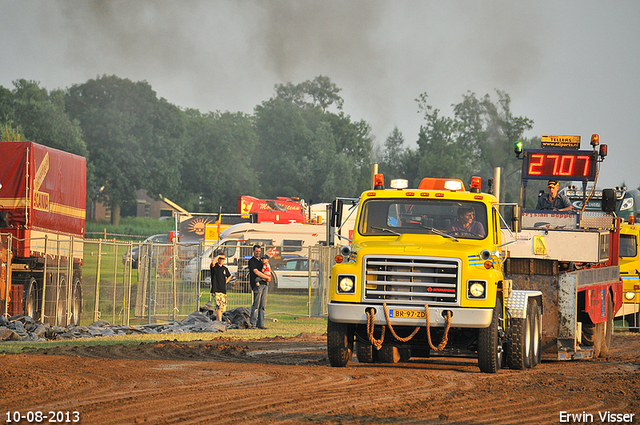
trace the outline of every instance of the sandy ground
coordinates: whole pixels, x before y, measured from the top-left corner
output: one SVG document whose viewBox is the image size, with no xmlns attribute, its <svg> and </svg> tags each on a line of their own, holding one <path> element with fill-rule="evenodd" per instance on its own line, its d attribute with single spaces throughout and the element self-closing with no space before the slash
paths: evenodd
<svg viewBox="0 0 640 425">
<path fill-rule="evenodd" d="M 44 424 L 50 417 L 48 412 L 70 412 L 70 421 L 78 417 L 83 424 L 172 423 L 293 423 L 496 424 L 601 423 L 600 415 L 614 414 L 612 423 L 631 423 L 640 423 L 640 334 L 614 335 L 613 348 L 608 358 L 568 362 L 546 361 L 533 370 L 521 371 L 503 370 L 496 374 L 480 374 L 475 359 L 449 358 L 414 359 L 400 364 L 358 364 L 356 358 L 347 368 L 333 368 L 328 365 L 325 335 L 315 335 L 247 341 L 219 338 L 212 341 L 147 343 L 136 345 L 52 348 L 16 355 L 0 355 L 0 412 L 5 422 L 8 412 L 44 412 Z M 584 421 L 572 419 L 568 414 L 583 414 Z"/>
</svg>

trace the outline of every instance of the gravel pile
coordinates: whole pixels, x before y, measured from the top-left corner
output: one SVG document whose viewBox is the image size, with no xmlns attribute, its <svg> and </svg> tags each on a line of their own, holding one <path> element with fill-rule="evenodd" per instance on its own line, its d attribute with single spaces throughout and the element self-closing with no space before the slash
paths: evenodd
<svg viewBox="0 0 640 425">
<path fill-rule="evenodd" d="M 223 313 L 223 321 L 215 321 L 215 313 L 210 302 L 189 315 L 184 320 L 158 324 L 149 324 L 132 326 L 120 325 L 113 325 L 107 321 L 102 320 L 95 322 L 88 326 L 79 326 L 71 325 L 64 327 L 40 323 L 25 315 L 18 315 L 7 318 L 0 316 L 0 341 L 34 341 L 57 340 L 113 336 L 120 335 L 143 334 L 163 334 L 213 332 L 224 332 L 228 329 L 243 329 L 250 328 L 249 318 L 250 310 L 244 306 Z"/>
</svg>

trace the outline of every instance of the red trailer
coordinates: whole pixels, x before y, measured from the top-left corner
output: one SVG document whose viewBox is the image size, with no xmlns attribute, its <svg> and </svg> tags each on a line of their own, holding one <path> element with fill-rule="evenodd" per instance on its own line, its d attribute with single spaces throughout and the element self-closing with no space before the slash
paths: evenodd
<svg viewBox="0 0 640 425">
<path fill-rule="evenodd" d="M 30 142 L 0 142 L 0 155 L 3 164 L 0 168 L 0 249 L 3 267 L 0 271 L 0 313 L 5 315 L 26 314 L 37 320 L 60 325 L 72 323 L 77 324 L 82 307 L 82 284 L 83 244 L 85 229 L 86 195 L 86 158 Z"/>
</svg>

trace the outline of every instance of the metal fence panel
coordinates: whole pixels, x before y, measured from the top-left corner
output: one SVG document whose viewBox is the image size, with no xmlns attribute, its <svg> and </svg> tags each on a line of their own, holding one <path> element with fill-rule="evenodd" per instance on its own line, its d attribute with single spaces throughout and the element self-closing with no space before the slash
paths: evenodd
<svg viewBox="0 0 640 425">
<path fill-rule="evenodd" d="M 198 244 L 166 243 L 140 243 L 101 239 L 84 241 L 84 262 L 81 267 L 70 264 L 60 252 L 68 252 L 73 241 L 45 241 L 47 258 L 40 266 L 38 282 L 40 292 L 36 295 L 39 304 L 44 297 L 44 313 L 38 303 L 30 313 L 36 318 L 60 325 L 74 323 L 86 325 L 98 320 L 105 320 L 115 324 L 139 324 L 180 320 L 210 301 L 214 302 L 208 267 L 201 267 L 211 262 L 205 246 Z M 277 246 L 264 246 L 264 252 L 269 252 L 273 278 L 269 291 L 266 315 L 323 316 L 327 314 L 328 284 L 333 258 L 337 252 L 335 248 L 319 246 L 297 248 L 297 252 L 291 252 L 291 247 Z M 227 287 L 228 309 L 251 306 L 253 296 L 249 285 L 247 264 L 252 255 L 252 246 L 238 246 L 238 255 L 227 265 L 234 276 Z M 28 292 L 29 280 L 25 278 L 14 282 L 14 292 L 20 296 Z M 0 254 L 7 258 L 11 257 L 9 235 L 2 235 L 0 246 L 4 247 Z M 3 259 L 1 273 L 10 274 L 11 262 Z M 0 290 L 5 291 L 8 285 L 1 285 Z"/>
</svg>

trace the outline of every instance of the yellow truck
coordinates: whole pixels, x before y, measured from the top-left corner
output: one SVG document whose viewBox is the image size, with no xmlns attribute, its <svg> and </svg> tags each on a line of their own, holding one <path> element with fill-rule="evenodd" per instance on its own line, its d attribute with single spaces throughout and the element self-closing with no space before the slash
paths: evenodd
<svg viewBox="0 0 640 425">
<path fill-rule="evenodd" d="M 622 308 L 618 315 L 623 317 L 627 324 L 622 327 L 634 332 L 638 332 L 640 328 L 640 254 L 638 251 L 638 244 L 640 240 L 640 226 L 636 225 L 633 217 L 629 222 L 622 225 L 620 233 L 620 273 L 623 283 L 623 301 Z"/>
<path fill-rule="evenodd" d="M 481 193 L 480 177 L 472 177 L 470 190 L 466 191 L 462 181 L 451 179 L 423 179 L 417 189 L 407 189 L 407 181 L 391 181 L 390 188 L 385 190 L 383 175 L 376 175 L 373 188 L 360 196 L 351 246 L 342 246 L 331 273 L 327 331 L 328 356 L 332 367 L 348 366 L 355 351 L 359 362 L 395 362 L 412 357 L 476 355 L 481 372 L 496 373 L 500 368 L 523 369 L 539 364 L 543 352 L 561 361 L 606 356 L 611 348 L 614 316 L 622 308 L 624 267 L 619 262 L 621 244 L 621 219 L 615 216 L 615 190 L 603 189 L 602 211 L 559 211 L 551 209 L 524 209 L 528 180 L 580 181 L 584 186 L 596 180 L 599 166 L 607 152 L 606 144 L 599 147 L 599 138 L 594 134 L 591 144 L 594 150 L 579 150 L 579 136 L 542 136 L 555 140 L 576 140 L 576 147 L 559 149 L 555 146 L 526 150 L 516 148 L 516 153 L 523 161 L 520 204 L 501 205 L 510 218 L 506 221 L 500 213 L 501 206 L 491 193 Z M 338 227 L 341 208 L 337 206 L 329 224 Z M 629 282 L 640 273 L 634 269 L 626 271 Z M 627 296 L 628 301 L 637 301 L 637 291 Z"/>
<path fill-rule="evenodd" d="M 480 178 L 473 178 L 470 191 L 466 191 L 462 181 L 453 179 L 424 179 L 417 189 L 407 189 L 407 181 L 391 181 L 391 189 L 385 189 L 383 175 L 376 175 L 374 189 L 361 194 L 351 246 L 342 246 L 331 274 L 330 299 L 328 306 L 327 344 L 330 363 L 336 367 L 347 366 L 355 350 L 359 362 L 394 362 L 411 357 L 425 357 L 441 353 L 448 355 L 477 355 L 480 371 L 494 373 L 504 366 L 519 369 L 536 366 L 540 361 L 542 292 L 534 290 L 514 291 L 503 273 L 501 224 L 506 225 L 499 214 L 497 200 L 492 194 L 480 193 Z M 337 212 L 330 225 L 338 225 L 340 218 Z"/>
</svg>

